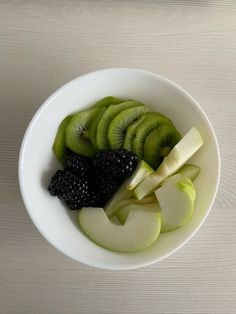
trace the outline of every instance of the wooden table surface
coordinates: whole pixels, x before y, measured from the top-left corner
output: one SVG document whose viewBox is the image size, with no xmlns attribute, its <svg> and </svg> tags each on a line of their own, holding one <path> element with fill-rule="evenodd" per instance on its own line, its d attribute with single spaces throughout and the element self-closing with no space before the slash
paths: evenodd
<svg viewBox="0 0 236 314">
<path fill-rule="evenodd" d="M 225 0 L 193 1 L 189 0 L 149 1 L 42 1 L 8 1 L 0 0 L 0 218 L 0 314 L 41 314 L 79 313 L 83 314 L 158 313 L 173 313 L 188 314 L 192 313 L 221 314 L 236 313 L 236 191 L 235 187 L 236 151 L 236 1 Z M 84 266 L 64 256 L 46 242 L 31 222 L 23 205 L 18 187 L 17 170 L 18 153 L 22 137 L 31 118 L 40 105 L 53 91 L 66 82 L 82 74 L 98 69 L 119 66 L 143 68 L 160 74 L 174 80 L 192 94 L 199 102 L 211 120 L 219 141 L 222 158 L 222 172 L 220 188 L 212 210 L 207 220 L 192 240 L 179 251 L 167 259 L 150 267 L 129 271 L 119 272 L 100 270 Z"/>
</svg>

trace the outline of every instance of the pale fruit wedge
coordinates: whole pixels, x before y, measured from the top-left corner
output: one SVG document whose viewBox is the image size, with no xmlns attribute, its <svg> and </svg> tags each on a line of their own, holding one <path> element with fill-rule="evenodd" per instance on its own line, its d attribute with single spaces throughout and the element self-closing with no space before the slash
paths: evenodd
<svg viewBox="0 0 236 314">
<path fill-rule="evenodd" d="M 155 171 L 145 162 L 146 161 L 141 160 L 138 165 L 133 174 L 129 180 L 129 182 L 127 185 L 127 189 L 129 190 L 133 190 L 145 177 Z"/>
<path fill-rule="evenodd" d="M 113 216 L 109 218 L 111 222 L 112 223 L 117 225 L 121 225 L 121 223 L 119 219 L 116 215 L 113 215 Z"/>
<path fill-rule="evenodd" d="M 203 140 L 201 135 L 199 131 L 194 127 L 190 129 L 190 130 L 176 145 L 164 159 L 162 163 L 158 169 L 157 169 L 156 173 L 161 175 L 165 177 L 169 176 L 173 174 L 183 166 L 200 148 L 203 144 Z"/>
<path fill-rule="evenodd" d="M 110 200 L 109 200 L 104 209 L 108 217 L 110 217 L 115 214 L 117 210 L 116 205 L 120 202 L 124 200 L 129 199 L 133 197 L 133 192 L 128 190 L 127 189 L 127 179 L 119 188 Z"/>
<path fill-rule="evenodd" d="M 153 169 L 147 165 L 144 161 L 140 161 L 136 169 L 132 175 L 132 176 L 125 180 L 118 190 L 107 204 L 106 203 L 105 209 L 106 213 L 109 217 L 115 213 L 116 211 L 116 205 L 121 201 L 129 199 L 133 197 L 133 193 L 130 189 L 135 187 L 136 186 L 147 176 L 152 172 L 153 172 Z"/>
<path fill-rule="evenodd" d="M 161 217 L 160 212 L 137 210 L 131 211 L 124 225 L 118 225 L 111 222 L 102 208 L 82 208 L 78 215 L 78 220 L 81 227 L 85 234 L 92 240 L 99 245 L 107 249 L 123 253 L 128 253 L 140 251 L 152 245 L 157 239 L 159 235 L 161 227 Z"/>
<path fill-rule="evenodd" d="M 185 175 L 185 176 L 189 177 L 192 182 L 196 179 L 200 172 L 201 168 L 199 166 L 192 164 L 185 164 L 179 171 L 178 169 L 178 173 L 181 174 Z"/>
<path fill-rule="evenodd" d="M 116 212 L 120 209 L 131 204 L 148 204 L 157 203 L 157 200 L 155 195 L 154 194 L 147 197 L 142 199 L 143 200 L 139 200 L 133 197 L 133 198 L 123 200 L 116 204 L 118 205 L 115 206 L 115 210 Z"/>
<path fill-rule="evenodd" d="M 193 184 L 189 178 L 181 174 L 177 174 L 164 181 L 163 185 L 154 192 L 156 196 L 160 206 L 162 219 L 161 232 L 167 232 L 181 227 L 187 223 L 191 219 L 194 209 L 195 195 L 196 197 L 195 189 Z"/>
<path fill-rule="evenodd" d="M 194 127 L 176 144 L 176 145 L 165 158 L 155 173 L 149 175 L 135 188 L 134 193 L 137 198 L 141 199 L 152 193 L 166 178 L 172 175 L 178 171 L 185 163 L 188 160 L 196 153 L 203 144 L 203 140 L 201 135 L 199 131 Z"/>
<path fill-rule="evenodd" d="M 156 203 L 142 204 L 134 204 L 136 203 L 130 204 L 122 208 L 117 212 L 117 216 L 122 224 L 125 224 L 126 220 L 131 212 L 131 211 L 142 210 L 146 212 L 159 212 L 160 214 L 160 207 L 156 201 Z"/>
</svg>

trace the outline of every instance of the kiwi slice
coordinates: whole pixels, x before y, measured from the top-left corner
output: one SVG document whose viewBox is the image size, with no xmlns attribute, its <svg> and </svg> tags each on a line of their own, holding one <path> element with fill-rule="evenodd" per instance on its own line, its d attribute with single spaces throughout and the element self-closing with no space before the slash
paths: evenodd
<svg viewBox="0 0 236 314">
<path fill-rule="evenodd" d="M 135 138 L 136 133 L 136 129 L 141 122 L 145 119 L 146 115 L 147 114 L 143 114 L 141 117 L 129 126 L 127 128 L 125 133 L 124 144 L 124 148 L 130 151 L 132 151 L 132 143 L 134 136 Z"/>
<path fill-rule="evenodd" d="M 172 121 L 160 113 L 156 112 L 154 112 L 147 114 L 146 117 L 136 129 L 136 135 L 133 140 L 132 143 L 132 148 L 133 152 L 137 154 L 139 159 L 143 159 L 143 146 L 146 136 L 153 130 L 162 124 L 165 123 L 172 125 L 173 125 Z"/>
<path fill-rule="evenodd" d="M 165 156 L 167 156 L 174 146 L 180 141 L 181 137 L 180 133 L 179 133 L 173 125 L 167 124 L 162 124 L 151 132 L 145 139 L 144 146 L 144 159 L 153 169 L 157 169 L 163 160 Z"/>
<path fill-rule="evenodd" d="M 100 108 L 100 110 L 94 119 L 89 126 L 89 137 L 93 147 L 95 151 L 98 151 L 97 138 L 97 128 L 98 124 L 103 116 L 108 107 L 104 106 Z"/>
<path fill-rule="evenodd" d="M 110 96 L 106 96 L 108 97 L 103 98 L 97 102 L 96 102 L 94 106 L 97 107 L 110 106 L 108 105 L 114 104 L 118 104 L 123 102 L 125 101 L 116 97 Z"/>
<path fill-rule="evenodd" d="M 107 136 L 108 131 L 109 127 L 110 124 L 117 115 L 121 112 L 128 108 L 135 107 L 141 104 L 135 101 L 126 101 L 128 102 L 123 102 L 119 104 L 114 105 L 110 105 L 105 112 L 103 116 L 99 122 L 97 128 L 97 145 L 99 149 L 107 149 L 109 148 L 109 144 Z"/>
<path fill-rule="evenodd" d="M 68 124 L 65 129 L 65 134 L 66 144 L 68 148 L 77 153 L 89 157 L 93 157 L 96 152 L 92 144 L 91 137 L 89 130 L 89 128 L 94 120 L 100 112 L 101 108 L 92 108 L 92 109 L 84 111 L 78 113 L 73 116 Z"/>
<path fill-rule="evenodd" d="M 65 134 L 65 129 L 72 117 L 72 115 L 70 115 L 63 119 L 58 128 L 56 136 L 53 144 L 52 149 L 55 155 L 59 162 L 63 165 L 65 160 L 66 154 Z"/>
<path fill-rule="evenodd" d="M 113 149 L 117 149 L 123 147 L 125 135 L 125 132 L 128 126 L 129 126 L 134 122 L 140 118 L 143 114 L 149 111 L 149 109 L 143 105 L 140 105 L 135 107 L 124 110 L 115 117 L 112 121 L 109 126 L 108 133 L 108 140 L 111 148 Z"/>
</svg>

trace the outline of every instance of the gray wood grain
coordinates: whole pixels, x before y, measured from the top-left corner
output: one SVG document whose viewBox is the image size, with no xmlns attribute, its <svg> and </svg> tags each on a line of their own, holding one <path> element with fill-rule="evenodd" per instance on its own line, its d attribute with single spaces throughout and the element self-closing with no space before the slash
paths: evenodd
<svg viewBox="0 0 236 314">
<path fill-rule="evenodd" d="M 191 313 L 224 314 L 236 313 L 236 195 L 235 191 L 236 143 L 236 2 L 228 0 L 218 1 L 174 1 L 40 1 L 0 1 L 0 196 L 0 313 L 8 314 L 75 313 L 88 314 L 135 313 L 187 314 Z M 55 250 L 38 233 L 28 217 L 20 196 L 17 180 L 17 162 L 20 143 L 26 127 L 37 108 L 54 90 L 67 81 L 89 71 L 115 66 L 125 66 L 142 68 L 159 73 L 174 80 L 190 92 L 200 103 L 212 122 L 219 140 L 222 157 L 222 177 L 219 192 L 211 213 L 197 235 L 181 250 L 169 258 L 153 266 L 134 271 L 116 272 L 93 269 L 72 261 Z"/>
</svg>

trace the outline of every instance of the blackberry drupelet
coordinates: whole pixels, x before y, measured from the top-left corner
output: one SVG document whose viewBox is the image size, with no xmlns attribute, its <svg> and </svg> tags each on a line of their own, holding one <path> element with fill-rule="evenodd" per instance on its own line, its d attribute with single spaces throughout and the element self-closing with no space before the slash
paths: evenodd
<svg viewBox="0 0 236 314">
<path fill-rule="evenodd" d="M 88 182 L 85 180 L 77 176 L 73 173 L 67 170 L 64 170 L 64 175 L 61 180 L 60 179 L 57 185 L 58 187 L 58 196 L 64 200 L 69 200 L 73 198 L 73 196 L 81 196 L 81 197 L 88 194 Z"/>
<path fill-rule="evenodd" d="M 69 170 L 79 176 L 83 178 L 85 178 L 89 177 L 91 173 L 92 161 L 91 159 L 77 154 L 75 153 L 70 153 L 72 154 L 68 155 L 65 161 L 65 170 Z"/>
<path fill-rule="evenodd" d="M 86 207 L 102 207 L 105 205 L 103 205 L 104 203 L 102 199 L 99 194 L 95 191 L 90 189 L 89 195 L 89 199 L 88 203 Z"/>
<path fill-rule="evenodd" d="M 63 177 L 64 173 L 64 171 L 62 170 L 57 170 L 53 176 L 52 177 L 49 185 L 48 188 L 49 193 L 53 196 L 57 196 L 58 193 L 57 184 L 61 179 L 59 178 Z"/>
<path fill-rule="evenodd" d="M 80 209 L 83 207 L 102 207 L 103 205 L 103 203 L 99 196 L 93 191 L 89 191 L 89 192 L 86 196 L 81 199 L 80 197 L 76 196 L 75 196 L 69 200 L 67 200 L 65 201 L 68 207 L 72 210 Z"/>
<path fill-rule="evenodd" d="M 111 175 L 115 178 L 117 177 L 123 179 L 131 175 L 135 168 L 136 168 L 138 161 L 138 156 L 135 154 L 125 149 L 119 149 L 115 150 L 105 150 L 98 152 L 94 160 L 93 161 L 94 166 L 99 170 L 101 174 L 106 174 Z"/>
<path fill-rule="evenodd" d="M 102 175 L 97 172 L 96 173 L 96 180 L 93 184 L 92 188 L 97 196 L 97 201 L 101 207 L 104 207 L 105 205 L 119 187 L 121 185 L 122 181 L 120 178 L 114 177 L 110 175 L 104 174 Z"/>
</svg>

